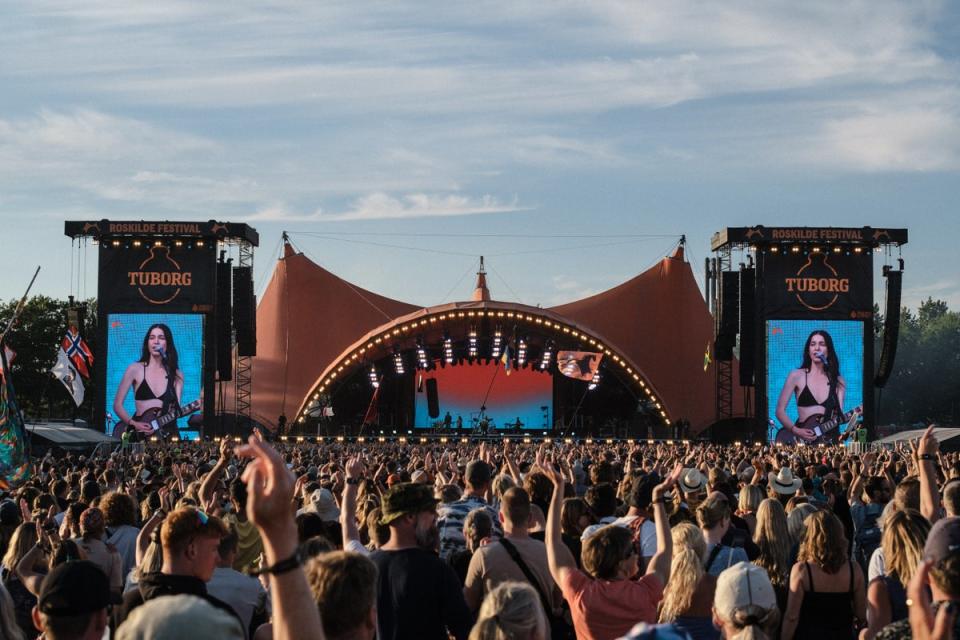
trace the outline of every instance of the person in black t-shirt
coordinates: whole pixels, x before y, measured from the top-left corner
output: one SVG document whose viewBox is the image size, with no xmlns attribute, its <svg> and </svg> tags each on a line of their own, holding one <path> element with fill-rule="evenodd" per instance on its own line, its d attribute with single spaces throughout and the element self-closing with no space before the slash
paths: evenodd
<svg viewBox="0 0 960 640">
<path fill-rule="evenodd" d="M 448 632 L 459 640 L 467 639 L 471 626 L 471 616 L 464 600 L 461 585 L 452 568 L 436 555 L 439 536 L 437 526 L 436 501 L 429 486 L 413 483 L 400 483 L 392 487 L 383 498 L 381 524 L 390 526 L 390 540 L 369 557 L 378 568 L 377 602 L 378 636 L 381 640 L 412 638 L 447 640 Z"/>
</svg>

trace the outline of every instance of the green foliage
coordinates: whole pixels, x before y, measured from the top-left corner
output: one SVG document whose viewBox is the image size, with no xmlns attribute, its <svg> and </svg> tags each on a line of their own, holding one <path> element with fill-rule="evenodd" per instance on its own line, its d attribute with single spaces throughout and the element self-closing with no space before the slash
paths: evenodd
<svg viewBox="0 0 960 640">
<path fill-rule="evenodd" d="M 879 424 L 911 424 L 917 422 L 935 421 L 947 424 L 956 424 L 960 418 L 960 312 L 950 311 L 946 302 L 929 298 L 920 305 L 916 315 L 907 308 L 902 309 L 897 354 L 892 375 L 883 391 L 878 418 Z M 877 338 L 878 354 L 882 335 Z"/>
<path fill-rule="evenodd" d="M 19 404 L 26 418 L 90 418 L 96 393 L 96 388 L 93 377 L 84 380 L 85 394 L 84 404 L 77 408 L 64 386 L 50 372 L 57 359 L 57 352 L 67 327 L 67 311 L 70 306 L 69 302 L 42 296 L 35 296 L 28 299 L 18 320 L 7 336 L 6 344 L 17 353 L 11 368 Z M 87 310 L 83 337 L 93 352 L 95 359 L 98 355 L 96 340 L 96 302 L 91 300 L 86 303 Z M 0 327 L 4 328 L 14 315 L 19 299 L 0 303 Z"/>
</svg>

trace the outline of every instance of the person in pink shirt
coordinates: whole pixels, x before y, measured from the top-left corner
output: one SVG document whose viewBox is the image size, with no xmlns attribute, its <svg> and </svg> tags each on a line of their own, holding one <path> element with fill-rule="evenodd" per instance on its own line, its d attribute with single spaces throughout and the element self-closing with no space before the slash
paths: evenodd
<svg viewBox="0 0 960 640">
<path fill-rule="evenodd" d="M 547 519 L 546 542 L 550 572 L 569 604 L 577 637 L 582 640 L 611 640 L 623 636 L 638 622 L 656 623 L 657 606 L 663 595 L 664 586 L 669 578 L 672 552 L 672 540 L 666 511 L 664 493 L 675 485 L 683 469 L 680 464 L 653 491 L 652 507 L 657 531 L 657 550 L 641 579 L 633 580 L 639 570 L 639 562 L 629 529 L 615 525 L 603 527 L 584 543 L 581 562 L 586 573 L 580 571 L 562 540 L 560 522 L 565 479 L 550 463 L 544 463 L 545 471 L 555 486 Z"/>
</svg>

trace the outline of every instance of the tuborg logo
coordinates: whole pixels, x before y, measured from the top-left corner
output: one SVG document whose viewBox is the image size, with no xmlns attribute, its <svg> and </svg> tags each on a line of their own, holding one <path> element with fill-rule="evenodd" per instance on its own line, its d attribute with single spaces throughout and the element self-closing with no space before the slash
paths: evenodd
<svg viewBox="0 0 960 640">
<path fill-rule="evenodd" d="M 179 295 L 183 287 L 190 287 L 192 283 L 192 274 L 188 272 L 183 272 L 179 263 L 170 257 L 168 247 L 152 247 L 150 251 L 150 257 L 139 265 L 139 270 L 128 272 L 128 282 L 130 287 L 136 287 L 141 296 L 151 304 L 160 305 L 169 303 Z"/>
<path fill-rule="evenodd" d="M 785 285 L 788 292 L 794 294 L 799 302 L 805 307 L 813 311 L 824 311 L 834 305 L 841 294 L 849 293 L 849 278 L 840 278 L 837 271 L 828 261 L 828 257 L 826 253 L 818 254 L 810 254 L 804 265 L 797 271 L 796 276 L 785 278 Z"/>
</svg>

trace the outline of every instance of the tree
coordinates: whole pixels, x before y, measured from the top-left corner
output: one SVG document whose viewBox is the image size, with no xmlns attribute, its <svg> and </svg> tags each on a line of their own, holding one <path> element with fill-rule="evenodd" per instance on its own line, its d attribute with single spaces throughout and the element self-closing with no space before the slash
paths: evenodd
<svg viewBox="0 0 960 640">
<path fill-rule="evenodd" d="M 93 378 L 83 380 L 86 388 L 84 402 L 78 409 L 62 384 L 49 372 L 57 359 L 57 352 L 67 327 L 67 311 L 70 307 L 70 302 L 42 296 L 35 296 L 28 299 L 17 322 L 7 336 L 6 342 L 17 354 L 11 368 L 20 406 L 27 419 L 42 417 L 53 418 L 90 417 L 96 393 L 96 386 Z M 83 336 L 96 357 L 96 312 L 95 301 L 91 300 L 87 303 L 87 315 Z M 14 314 L 19 299 L 0 304 L 0 326 L 5 327 Z"/>
</svg>

